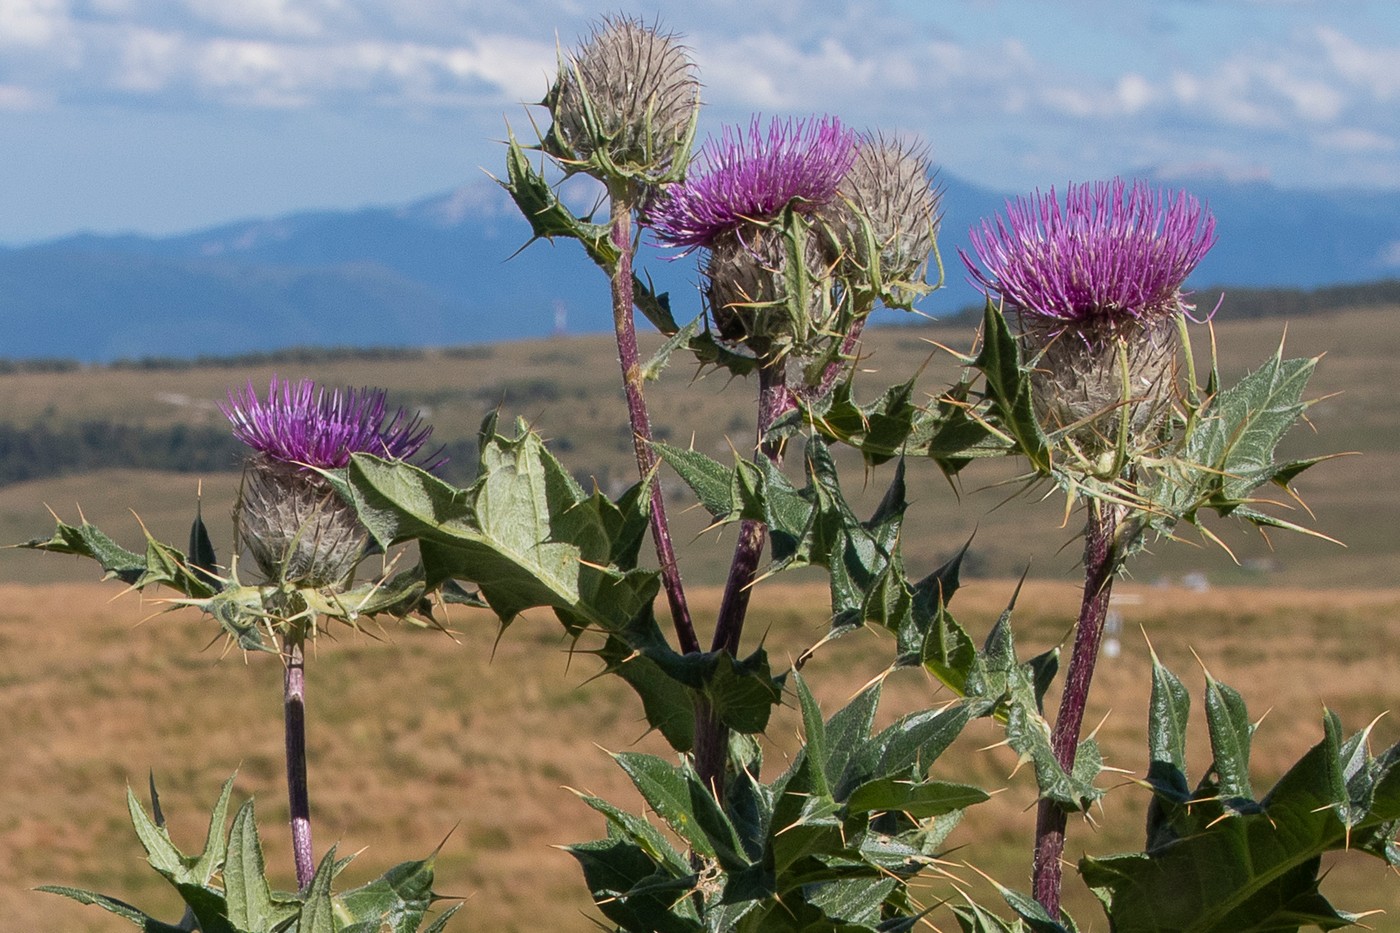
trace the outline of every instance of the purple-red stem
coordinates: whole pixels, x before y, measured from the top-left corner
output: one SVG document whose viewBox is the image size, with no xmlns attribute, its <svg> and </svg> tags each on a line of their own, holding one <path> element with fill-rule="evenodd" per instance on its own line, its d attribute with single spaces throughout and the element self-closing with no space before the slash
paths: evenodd
<svg viewBox="0 0 1400 933">
<path fill-rule="evenodd" d="M 804 394 L 804 399 L 818 400 L 826 396 L 832 389 L 838 377 L 850 368 L 849 359 L 859 341 L 868 316 L 863 315 L 856 318 L 843 340 L 836 358 L 827 364 L 814 391 Z"/>
<path fill-rule="evenodd" d="M 303 647 L 300 637 L 292 635 L 285 638 L 284 706 L 285 750 L 292 843 L 298 886 L 303 892 L 310 885 L 315 873 L 314 853 L 312 843 L 307 774 L 305 720 L 305 681 Z"/>
<path fill-rule="evenodd" d="M 726 651 L 737 658 L 752 587 L 766 540 L 767 528 L 761 521 L 743 520 L 741 526 L 720 607 L 711 651 Z M 769 358 L 759 367 L 759 411 L 757 421 L 758 457 L 764 457 L 776 464 L 781 463 L 781 445 L 764 439 L 772 425 L 794 405 L 795 401 L 786 388 L 783 361 Z M 696 769 L 703 783 L 711 788 L 717 798 L 723 799 L 728 743 L 728 729 L 707 707 L 697 711 L 695 750 Z"/>
<path fill-rule="evenodd" d="M 1106 620 L 1112 584 L 1118 568 L 1117 539 L 1119 508 L 1110 504 L 1090 502 L 1084 555 L 1085 581 L 1075 640 L 1058 714 L 1052 736 L 1052 748 L 1059 764 L 1067 771 L 1073 768 L 1091 682 Z M 1038 806 L 1033 875 L 1034 896 L 1053 918 L 1058 918 L 1061 889 L 1061 859 L 1064 851 L 1068 812 L 1052 801 L 1042 799 Z"/>
<path fill-rule="evenodd" d="M 650 524 L 656 549 L 658 563 L 680 648 L 683 653 L 700 652 L 700 645 L 688 608 L 668 524 L 660 482 L 653 477 L 657 457 L 651 447 L 652 433 L 643 391 L 643 377 L 635 332 L 633 283 L 632 200 L 626 191 L 613 191 L 611 202 L 611 239 L 620 254 L 611 278 L 614 324 L 637 465 L 642 479 L 652 478 Z"/>
</svg>

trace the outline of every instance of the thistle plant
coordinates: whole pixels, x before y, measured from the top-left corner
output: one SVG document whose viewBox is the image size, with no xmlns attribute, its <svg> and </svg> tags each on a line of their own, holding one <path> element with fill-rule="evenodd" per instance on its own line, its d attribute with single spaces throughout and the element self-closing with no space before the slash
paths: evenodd
<svg viewBox="0 0 1400 933">
<path fill-rule="evenodd" d="M 400 463 L 419 457 L 432 429 L 401 409 L 389 417 L 383 389 L 328 390 L 310 380 L 282 381 L 273 376 L 264 400 L 251 384 L 230 392 L 221 407 L 235 434 L 249 449 L 234 517 L 238 542 L 247 548 L 264 580 L 248 585 L 239 579 L 237 556 L 227 568 L 220 567 L 201 516 L 192 525 L 188 555 L 150 538 L 144 556 L 125 550 L 87 522 L 75 527 L 61 523 L 52 539 L 29 542 L 28 547 L 95 558 L 107 573 L 139 589 L 163 586 L 180 593 L 173 606 L 197 606 L 219 622 L 226 635 L 246 650 L 278 651 L 284 667 L 283 700 L 286 777 L 297 896 L 274 897 L 268 888 L 249 800 L 226 840 L 222 830 L 232 779 L 225 786 L 203 855 L 191 859 L 179 853 L 165 834 L 153 783 L 154 824 L 132 797 L 130 809 L 153 866 L 180 890 L 199 929 L 234 929 L 225 918 L 241 917 L 246 932 L 281 929 L 293 918 L 321 930 L 309 917 L 329 913 L 349 899 L 346 915 L 373 924 L 396 912 L 395 930 L 416 930 L 433 898 L 431 860 L 402 866 L 376 883 L 333 900 L 329 886 L 339 867 L 333 851 L 318 864 L 313 845 L 307 769 L 305 647 L 332 620 L 351 625 L 380 614 L 402 617 L 414 612 L 429 613 L 421 573 L 375 578 L 360 587 L 353 584 L 354 571 L 369 552 L 370 535 L 353 505 L 338 492 L 334 472 L 344 470 L 358 454 Z M 58 893 L 101 906 L 151 929 L 168 928 L 119 901 L 75 889 L 53 888 Z M 441 930 L 445 917 L 430 928 Z"/>
<path fill-rule="evenodd" d="M 353 454 L 365 453 L 406 461 L 420 452 L 432 429 L 399 409 L 387 423 L 386 392 L 368 389 L 326 390 L 306 378 L 292 385 L 272 377 L 265 402 L 249 383 L 242 392 L 232 391 L 221 409 L 233 426 L 233 432 L 251 451 L 244 465 L 244 481 L 235 513 L 237 530 L 268 582 L 278 588 L 263 601 L 281 641 L 284 666 L 284 717 L 287 775 L 293 845 L 298 883 L 305 890 L 316 873 L 308 794 L 305 727 L 305 641 L 315 633 L 315 615 L 307 612 L 307 602 L 299 591 L 324 589 L 336 596 L 363 557 L 370 537 L 352 507 L 336 493 L 322 471 L 345 468 Z"/>
<path fill-rule="evenodd" d="M 583 487 L 524 421 L 504 430 L 496 411 L 480 426 L 476 481 L 461 489 L 435 476 L 422 454 L 430 429 L 371 390 L 330 392 L 306 380 L 232 391 L 223 409 L 249 450 L 235 524 L 261 578 L 243 583 L 237 558 L 221 566 L 197 517 L 186 554 L 150 538 L 144 554 L 126 550 L 84 521 L 28 547 L 95 558 L 108 574 L 138 588 L 164 586 L 212 617 L 238 646 L 282 656 L 289 797 L 299 893 L 281 897 L 266 887 L 250 803 L 225 838 L 226 784 L 203 855 L 186 857 L 165 837 L 158 805 L 128 804 L 151 861 L 182 893 L 200 930 L 415 931 L 433 900 L 431 861 L 404 864 L 368 887 L 333 897 L 334 849 L 315 864 L 306 781 L 304 648 L 326 625 L 378 616 L 432 619 L 436 601 L 490 608 L 504 629 L 529 609 L 552 612 L 572 646 L 627 683 L 674 757 L 625 752 L 613 756 L 664 828 L 596 796 L 579 796 L 608 823 L 607 838 L 568 846 L 606 928 L 631 933 L 895 933 L 933 922 L 912 880 L 938 874 L 963 812 L 991 795 L 954 778 L 967 771 L 955 741 L 973 720 L 990 720 L 1034 772 L 1038 799 L 1032 898 L 997 885 L 1015 917 L 1006 921 L 969 897 L 947 907 L 964 933 L 1067 933 L 1080 928 L 1060 907 L 1066 818 L 1099 800 L 1103 755 L 1081 728 L 1113 583 L 1150 536 L 1172 537 L 1210 511 L 1263 526 L 1303 530 L 1271 511 L 1259 488 L 1282 487 L 1323 458 L 1279 462 L 1277 445 L 1308 405 L 1303 396 L 1316 360 L 1271 359 L 1228 389 L 1214 367 L 1199 381 L 1189 338 L 1187 277 L 1215 241 L 1215 220 L 1192 197 L 1116 180 L 1016 200 L 973 232 L 962 262 L 987 295 L 982 331 L 955 384 L 922 398 L 912 378 L 858 403 L 853 365 L 867 320 L 880 307 L 909 310 L 937 287 L 940 198 L 921 144 L 851 130 L 833 115 L 725 127 L 691 156 L 699 105 L 698 71 L 677 38 L 626 16 L 605 20 L 560 62 L 543 104 L 551 122 L 532 147 L 510 138 L 504 184 L 537 237 L 575 240 L 607 279 L 638 482 L 615 498 Z M 1233 933 L 1355 923 L 1318 893 L 1321 854 L 1350 846 L 1400 866 L 1400 745 L 1372 757 L 1366 730 L 1345 738 L 1335 715 L 1324 716 L 1323 737 L 1269 792 L 1257 798 L 1248 775 L 1252 726 L 1240 694 L 1206 674 L 1211 761 L 1193 790 L 1187 779 L 1185 687 L 1153 656 L 1146 787 L 1152 795 L 1144 851 L 1078 863 L 1117 933 Z M 1084 579 L 1073 649 L 1053 724 L 1044 709 L 1060 664 L 1058 647 L 1022 658 L 1013 629 L 1015 595 L 979 646 L 950 612 L 970 542 L 943 565 L 914 575 L 901 548 L 908 471 L 927 461 L 950 478 L 1011 455 L 1024 460 L 1026 485 L 1055 484 L 1084 516 Z M 758 384 L 752 454 L 728 463 L 654 440 L 645 389 L 682 352 Z M 786 670 L 776 671 L 762 644 L 744 653 L 744 623 L 763 578 L 803 566 L 826 572 L 831 599 L 827 631 Z M 675 472 L 716 524 L 739 529 L 721 603 L 707 639 L 689 607 L 657 473 Z M 845 707 L 828 716 L 803 677 L 804 664 L 848 633 L 868 625 L 888 632 L 894 656 Z M 633 266 L 642 235 L 699 264 L 700 307 L 685 325 Z M 953 691 L 952 700 L 875 725 L 885 675 L 919 668 Z M 895 461 L 885 494 L 869 517 L 858 516 L 843 492 L 835 444 L 855 449 L 871 469 Z M 777 776 L 765 775 L 762 737 L 784 705 L 800 718 L 803 743 Z M 606 223 L 573 214 L 556 187 L 577 174 L 597 179 L 606 194 Z M 366 555 L 406 545 L 415 566 L 356 577 Z M 61 888 L 151 930 L 173 929 L 112 898 Z M 644 363 L 634 325 L 639 312 L 666 340 Z M 656 606 L 664 593 L 674 639 L 663 633 Z M 650 533 L 656 570 L 641 557 Z"/>
<path fill-rule="evenodd" d="M 1213 218 L 1188 194 L 1163 195 L 1140 183 L 1114 182 L 1068 187 L 1063 206 L 1054 192 L 1008 203 L 1007 216 L 972 232 L 971 243 L 981 267 L 966 252 L 961 255 L 973 278 L 1019 317 L 1022 348 L 1031 364 L 1030 392 L 1043 434 L 1049 441 L 1050 471 L 1085 508 L 1084 585 L 1073 650 L 1051 742 L 1059 766 L 1073 773 L 1085 707 L 1115 578 L 1149 526 L 1163 514 L 1148 484 L 1154 465 L 1184 441 L 1193 424 L 1181 423 L 1182 436 L 1173 438 L 1172 414 L 1179 397 L 1178 358 L 1188 305 L 1182 295 L 1185 280 L 1215 242 Z M 1034 895 L 1052 917 L 1058 916 L 1067 810 L 1053 799 L 1042 798 L 1038 810 L 1034 872 Z"/>
</svg>

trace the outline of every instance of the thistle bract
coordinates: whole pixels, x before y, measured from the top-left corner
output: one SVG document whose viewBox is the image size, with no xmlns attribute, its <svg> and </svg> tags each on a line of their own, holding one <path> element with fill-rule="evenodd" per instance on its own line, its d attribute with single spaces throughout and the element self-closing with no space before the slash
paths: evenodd
<svg viewBox="0 0 1400 933">
<path fill-rule="evenodd" d="M 842 232 L 846 257 L 853 277 L 864 278 L 888 305 L 907 308 L 910 302 L 931 289 L 925 280 L 930 257 L 934 250 L 938 221 L 938 195 L 930 183 L 930 167 L 925 151 L 897 140 L 871 135 L 860 140 L 853 165 L 840 184 L 841 202 L 837 205 L 835 226 Z"/>
<path fill-rule="evenodd" d="M 544 147 L 571 171 L 587 171 L 606 181 L 615 177 L 634 178 L 651 185 L 684 177 L 700 104 L 699 83 L 687 51 L 676 39 L 633 18 L 604 19 L 581 49 L 561 57 L 558 76 L 545 102 L 554 120 Z"/>
<path fill-rule="evenodd" d="M 271 378 L 266 402 L 260 399 L 250 382 L 242 391 L 230 391 L 227 403 L 219 406 L 233 426 L 234 434 L 253 451 L 247 461 L 236 514 L 237 531 L 262 572 L 271 580 L 314 586 L 337 585 L 349 575 L 364 552 L 368 536 L 352 507 L 343 501 L 315 468 L 334 469 L 347 466 L 353 453 L 368 453 L 389 459 L 406 460 L 418 455 L 432 430 L 415 417 L 407 417 L 401 409 L 389 418 L 383 390 L 327 390 L 311 381 L 286 382 Z"/>
<path fill-rule="evenodd" d="M 1092 454 L 1106 447 L 1139 449 L 1150 441 L 1167 412 L 1176 370 L 1176 320 L 1190 309 L 1181 292 L 1183 282 L 1215 242 L 1214 219 L 1187 193 L 1163 194 L 1138 181 L 1129 187 L 1122 179 L 1067 188 L 1063 206 L 1054 191 L 1008 202 L 1006 217 L 984 222 L 969 235 L 981 269 L 966 252 L 959 252 L 974 281 L 1018 314 L 1027 348 L 1034 360 L 1037 409 L 1048 430 L 1064 432 Z M 1122 437 L 1125 425 L 1133 436 Z"/>
</svg>

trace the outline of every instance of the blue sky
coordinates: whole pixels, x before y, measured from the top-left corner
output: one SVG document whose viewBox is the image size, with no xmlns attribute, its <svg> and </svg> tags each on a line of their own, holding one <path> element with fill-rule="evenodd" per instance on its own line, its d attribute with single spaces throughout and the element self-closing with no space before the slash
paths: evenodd
<svg viewBox="0 0 1400 933">
<path fill-rule="evenodd" d="M 529 133 L 525 101 L 540 99 L 554 67 L 556 40 L 571 46 L 599 15 L 623 10 L 684 34 L 700 65 L 707 106 L 701 131 L 764 114 L 836 113 L 852 125 L 923 137 L 943 171 L 1009 192 L 1129 172 L 1188 182 L 1195 175 L 1266 180 L 1287 188 L 1400 188 L 1400 4 L 1392 0 L 931 0 L 701 0 L 607 5 L 554 0 L 0 0 L 0 243 L 19 244 L 78 231 L 169 233 L 229 220 L 314 208 L 403 202 L 452 188 L 499 166 L 506 121 Z"/>
</svg>

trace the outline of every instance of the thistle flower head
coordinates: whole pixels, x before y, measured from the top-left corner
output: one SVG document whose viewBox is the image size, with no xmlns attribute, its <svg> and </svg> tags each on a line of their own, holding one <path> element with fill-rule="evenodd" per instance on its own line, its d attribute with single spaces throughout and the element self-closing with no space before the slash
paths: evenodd
<svg viewBox="0 0 1400 933">
<path fill-rule="evenodd" d="M 930 182 L 930 167 L 926 152 L 920 147 L 877 135 L 860 138 L 854 163 L 839 186 L 842 202 L 836 213 L 836 226 L 843 230 L 848 257 L 858 274 L 871 279 L 877 290 L 885 294 L 887 302 L 906 307 L 908 300 L 930 289 L 923 279 L 934 247 L 938 223 L 938 194 Z"/>
<path fill-rule="evenodd" d="M 1026 346 L 1033 356 L 1033 401 L 1044 427 L 1062 437 L 1094 471 L 1120 469 L 1125 453 L 1130 461 L 1153 447 L 1168 416 L 1176 375 L 1176 316 L 1189 310 L 1180 292 L 1183 282 L 1215 242 L 1214 219 L 1190 195 L 1157 193 L 1141 181 L 1130 186 L 1119 178 L 1111 182 L 1068 187 L 1062 206 L 1054 191 L 1007 203 L 1007 215 L 970 232 L 973 248 L 985 271 L 959 251 L 974 280 L 1018 313 Z"/>
<path fill-rule="evenodd" d="M 1018 311 L 1028 326 L 1054 333 L 1075 329 L 1083 336 L 1110 335 L 1126 327 L 1149 324 L 1187 309 L 1180 290 L 1185 280 L 1215 242 L 1215 221 L 1196 199 L 1183 192 L 1164 194 L 1139 181 L 1130 187 L 1120 178 L 1111 182 L 1068 186 L 1062 206 L 1054 191 L 1007 202 L 1006 220 L 985 221 L 970 233 L 972 247 L 985 272 L 961 249 L 961 256 L 974 281 Z"/>
<path fill-rule="evenodd" d="M 227 403 L 219 406 L 233 425 L 233 433 L 253 451 L 247 462 L 235 518 L 240 537 L 267 579 L 311 587 L 336 586 L 348 577 L 364 554 L 369 535 L 350 505 L 343 501 L 322 475 L 310 468 L 332 469 L 347 466 L 352 454 L 362 452 L 403 461 L 416 456 L 432 431 L 415 416 L 409 419 L 401 409 L 389 419 L 383 390 L 357 389 L 328 391 L 309 380 L 281 383 L 274 375 L 264 402 L 250 383 L 242 391 L 230 391 Z"/>
<path fill-rule="evenodd" d="M 419 452 L 433 431 L 416 416 L 410 417 L 401 409 L 388 418 L 385 390 L 364 388 L 328 391 L 307 378 L 294 384 L 271 377 L 266 401 L 261 400 L 250 381 L 242 390 L 230 390 L 227 402 L 219 407 L 232 424 L 235 436 L 255 451 L 277 461 L 330 469 L 347 466 L 353 453 L 364 452 L 391 459 L 409 460 Z"/>
<path fill-rule="evenodd" d="M 675 180 L 684 174 L 700 104 L 695 65 L 675 35 L 664 34 L 632 17 L 604 18 L 580 48 L 561 57 L 558 76 L 545 101 L 554 120 L 544 146 L 573 170 L 584 170 L 601 177 L 614 176 L 639 177 L 648 184 Z"/>
<path fill-rule="evenodd" d="M 748 223 L 771 221 L 790 205 L 799 212 L 812 213 L 834 201 L 841 183 L 856 158 L 856 135 L 832 116 L 808 120 L 773 119 L 765 132 L 757 116 L 746 131 L 726 126 L 718 140 L 710 139 L 701 151 L 698 172 L 693 170 L 685 182 L 670 187 L 649 212 L 647 220 L 660 243 L 686 250 L 713 246 L 722 235 L 734 232 Z"/>
</svg>

